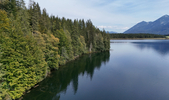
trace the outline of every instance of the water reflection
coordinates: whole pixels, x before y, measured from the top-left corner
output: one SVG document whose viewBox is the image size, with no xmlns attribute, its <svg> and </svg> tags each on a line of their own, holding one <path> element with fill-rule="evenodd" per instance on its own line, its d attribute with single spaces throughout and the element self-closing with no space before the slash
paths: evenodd
<svg viewBox="0 0 169 100">
<path fill-rule="evenodd" d="M 26 94 L 23 98 L 23 100 L 59 100 L 60 98 L 60 93 L 64 93 L 66 92 L 69 85 L 72 84 L 73 89 L 75 95 L 78 89 L 78 76 L 81 75 L 85 75 L 87 74 L 92 79 L 94 72 L 95 68 L 100 69 L 101 65 L 104 63 L 110 62 L 109 61 L 110 53 L 108 52 L 104 52 L 102 53 L 97 53 L 89 55 L 85 55 L 79 58 L 78 60 L 74 61 L 71 62 L 59 69 L 58 71 L 54 72 L 47 78 L 42 82 L 40 83 L 38 87 L 32 90 L 31 91 L 30 93 Z"/>
<path fill-rule="evenodd" d="M 142 50 L 145 49 L 152 49 L 156 51 L 160 54 L 163 55 L 167 55 L 169 52 L 169 41 L 163 40 L 164 41 L 161 41 L 157 42 L 159 41 L 155 42 L 131 42 L 137 45 L 135 45 L 135 46 L 140 49 Z"/>
</svg>

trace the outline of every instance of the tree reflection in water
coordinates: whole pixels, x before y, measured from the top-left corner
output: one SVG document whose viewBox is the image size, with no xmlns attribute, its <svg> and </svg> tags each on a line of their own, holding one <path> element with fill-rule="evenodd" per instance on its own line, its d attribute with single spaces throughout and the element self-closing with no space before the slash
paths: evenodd
<svg viewBox="0 0 169 100">
<path fill-rule="evenodd" d="M 74 91 L 74 94 L 76 94 L 78 89 L 78 76 L 81 75 L 85 75 L 90 76 L 91 81 L 94 73 L 95 68 L 96 69 L 100 69 L 102 63 L 106 63 L 109 61 L 110 53 L 109 51 L 106 52 L 97 53 L 86 55 L 85 55 L 81 57 L 74 61 L 72 61 L 63 66 L 60 67 L 60 69 L 54 72 L 48 77 L 43 81 L 41 82 L 37 88 L 31 90 L 31 92 L 26 94 L 23 96 L 23 100 L 59 100 L 60 98 L 60 93 L 66 93 L 68 86 L 72 83 Z"/>
</svg>

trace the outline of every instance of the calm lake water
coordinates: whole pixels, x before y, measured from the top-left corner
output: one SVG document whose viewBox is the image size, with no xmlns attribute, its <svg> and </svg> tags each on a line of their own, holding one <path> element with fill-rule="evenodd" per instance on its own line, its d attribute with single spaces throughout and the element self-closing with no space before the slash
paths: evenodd
<svg viewBox="0 0 169 100">
<path fill-rule="evenodd" d="M 111 40 L 111 48 L 111 52 L 105 52 L 92 54 L 83 56 L 74 61 L 70 62 L 64 66 L 62 66 L 59 70 L 54 72 L 47 78 L 39 84 L 39 86 L 31 90 L 31 92 L 24 95 L 23 100 L 169 100 L 169 40 Z"/>
</svg>

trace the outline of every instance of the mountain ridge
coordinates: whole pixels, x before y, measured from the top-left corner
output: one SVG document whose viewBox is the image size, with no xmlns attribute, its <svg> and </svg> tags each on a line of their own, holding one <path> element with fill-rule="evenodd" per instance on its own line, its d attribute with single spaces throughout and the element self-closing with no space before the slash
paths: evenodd
<svg viewBox="0 0 169 100">
<path fill-rule="evenodd" d="M 134 33 L 132 34 L 139 33 L 145 33 L 156 34 L 165 35 L 169 34 L 169 15 L 165 15 L 163 16 L 152 22 L 153 21 L 148 22 L 144 21 L 138 23 L 123 33 Z"/>
</svg>

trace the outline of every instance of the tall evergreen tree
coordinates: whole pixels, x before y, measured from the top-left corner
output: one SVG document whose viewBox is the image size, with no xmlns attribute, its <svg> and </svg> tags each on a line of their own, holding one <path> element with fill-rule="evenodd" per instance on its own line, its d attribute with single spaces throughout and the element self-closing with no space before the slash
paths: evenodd
<svg viewBox="0 0 169 100">
<path fill-rule="evenodd" d="M 29 21 L 28 23 L 29 19 L 29 15 L 25 6 L 25 4 L 23 0 L 20 0 L 20 9 L 17 13 L 17 17 L 18 15 L 17 20 L 21 27 L 23 33 L 25 34 L 29 34 L 30 32 Z"/>
<path fill-rule="evenodd" d="M 29 89 L 36 84 L 45 78 L 50 71 L 50 70 L 59 68 L 59 65 L 62 65 L 69 61 L 74 59 L 79 56 L 85 53 L 109 50 L 110 46 L 109 35 L 105 31 L 101 31 L 93 25 L 91 20 L 87 20 L 86 23 L 83 19 L 81 20 L 74 20 L 63 18 L 56 17 L 52 15 L 50 18 L 45 8 L 41 13 L 41 10 L 39 4 L 34 2 L 30 0 L 30 4 L 28 9 L 26 8 L 23 0 L 1 0 L 0 7 L 0 99 L 17 99 L 21 97 L 25 91 Z M 74 84 L 76 92 L 77 86 Z"/>
</svg>

